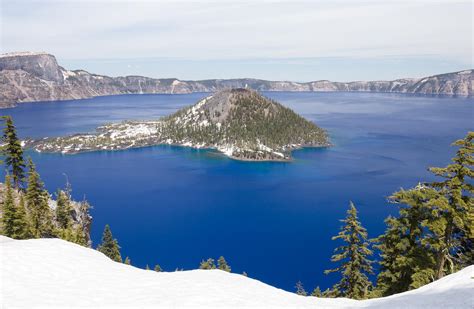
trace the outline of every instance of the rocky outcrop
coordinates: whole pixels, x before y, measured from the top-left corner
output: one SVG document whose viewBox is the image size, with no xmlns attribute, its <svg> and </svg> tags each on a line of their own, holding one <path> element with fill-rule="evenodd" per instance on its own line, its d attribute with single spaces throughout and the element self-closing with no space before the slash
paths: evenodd
<svg viewBox="0 0 474 309">
<path fill-rule="evenodd" d="M 25 102 L 78 99 L 107 95 L 130 94 L 213 92 L 231 88 L 247 88 L 262 91 L 350 91 L 410 93 L 419 94 L 469 96 L 473 95 L 474 82 L 473 84 L 474 71 L 470 70 L 433 76 L 420 79 L 400 79 L 392 81 L 381 81 L 333 82 L 325 80 L 302 83 L 287 81 L 270 81 L 246 78 L 240 79 L 216 79 L 196 81 L 185 81 L 177 79 L 157 79 L 139 76 L 112 77 L 94 74 L 81 70 L 70 71 L 59 66 L 54 56 L 46 53 L 28 53 L 15 53 L 0 55 L 0 108 L 11 107 L 18 103 Z"/>
<path fill-rule="evenodd" d="M 22 53 L 12 53 L 0 55 L 0 71 L 13 71 L 22 70 L 40 79 L 47 81 L 51 81 L 59 83 L 63 83 L 64 79 L 62 72 L 64 69 L 59 66 L 54 56 L 43 52 L 37 53 L 26 52 Z"/>
</svg>

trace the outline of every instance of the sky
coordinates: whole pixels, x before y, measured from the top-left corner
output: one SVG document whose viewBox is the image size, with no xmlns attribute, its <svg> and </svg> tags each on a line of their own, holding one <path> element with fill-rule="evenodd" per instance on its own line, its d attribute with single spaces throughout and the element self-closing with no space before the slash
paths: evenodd
<svg viewBox="0 0 474 309">
<path fill-rule="evenodd" d="M 141 75 L 153 77 L 174 77 L 182 79 L 200 79 L 249 77 L 276 80 L 307 81 L 325 79 L 338 81 L 394 79 L 404 77 L 418 77 L 473 68 L 473 21 L 474 9 L 472 0 L 384 0 L 311 0 L 274 1 L 260 0 L 203 0 L 197 1 L 161 0 L 0 0 L 0 53 L 20 51 L 45 51 L 55 55 L 61 65 L 69 69 L 84 69 L 92 72 L 114 76 L 125 75 Z"/>
</svg>

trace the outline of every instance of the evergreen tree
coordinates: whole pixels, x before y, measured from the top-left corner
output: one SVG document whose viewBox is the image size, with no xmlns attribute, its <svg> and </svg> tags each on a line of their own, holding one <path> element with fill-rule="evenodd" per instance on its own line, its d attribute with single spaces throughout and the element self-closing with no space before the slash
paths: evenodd
<svg viewBox="0 0 474 309">
<path fill-rule="evenodd" d="M 156 264 L 154 268 L 154 271 L 157 272 L 161 272 L 162 271 L 162 267 L 161 269 L 160 265 Z"/>
<path fill-rule="evenodd" d="M 474 238 L 472 234 L 473 225 L 472 216 L 474 206 L 472 197 L 473 189 L 472 181 L 474 174 L 472 167 L 474 163 L 473 155 L 474 148 L 473 144 L 474 132 L 469 132 L 465 138 L 452 144 L 459 147 L 451 164 L 443 168 L 429 168 L 436 175 L 442 177 L 444 181 L 421 184 L 409 190 L 401 190 L 395 193 L 390 197 L 391 201 L 400 205 L 399 216 L 395 218 L 389 217 L 386 221 L 388 227 L 385 233 L 377 238 L 377 246 L 381 253 L 381 270 L 377 278 L 377 287 L 374 292 L 374 296 L 384 296 L 405 291 L 419 287 L 474 262 Z"/>
<path fill-rule="evenodd" d="M 346 219 L 340 221 L 345 224 L 337 236 L 332 237 L 333 240 L 342 240 L 345 244 L 336 248 L 335 253 L 330 261 L 342 263 L 337 268 L 325 271 L 326 274 L 334 272 L 340 272 L 342 277 L 339 283 L 334 286 L 333 290 L 340 296 L 358 299 L 362 299 L 366 297 L 368 289 L 371 284 L 367 275 L 373 273 L 371 263 L 368 257 L 373 253 L 369 248 L 367 240 L 367 231 L 358 220 L 357 213 L 357 209 L 351 201 Z"/>
<path fill-rule="evenodd" d="M 2 208 L 2 234 L 8 237 L 13 237 L 14 231 L 15 209 L 13 194 L 13 191 L 11 187 L 11 180 L 9 175 L 7 174 L 5 178 L 5 188 L 3 201 Z"/>
<path fill-rule="evenodd" d="M 19 192 L 19 203 L 17 209 L 17 219 L 15 222 L 16 227 L 17 231 L 17 239 L 27 239 L 32 237 L 30 225 L 26 211 L 26 206 L 24 197 L 23 192 Z"/>
<path fill-rule="evenodd" d="M 73 210 L 69 193 L 62 190 L 58 190 L 57 197 L 55 213 L 56 215 L 56 221 L 60 229 L 67 229 L 71 228 L 72 222 L 72 214 Z"/>
<path fill-rule="evenodd" d="M 150 268 L 148 264 L 146 264 L 146 268 L 144 269 L 149 270 L 150 270 Z"/>
<path fill-rule="evenodd" d="M 439 196 L 437 191 L 423 185 L 419 185 L 411 190 L 401 190 L 393 194 L 389 199 L 393 203 L 400 204 L 399 217 L 389 217 L 385 220 L 387 228 L 384 234 L 380 236 L 375 240 L 381 256 L 380 267 L 380 271 L 377 278 L 377 286 L 374 292 L 374 296 L 385 296 L 405 291 L 419 287 L 430 282 L 434 277 L 434 259 L 433 254 L 425 245 L 424 240 L 428 231 L 426 227 L 427 218 L 431 215 L 430 207 L 425 207 L 429 201 Z"/>
<path fill-rule="evenodd" d="M 305 290 L 301 281 L 298 281 L 295 286 L 296 290 L 296 294 L 299 295 L 303 296 L 307 296 L 307 292 Z"/>
<path fill-rule="evenodd" d="M 76 221 L 80 223 L 81 224 L 77 226 L 77 230 L 80 231 L 81 241 L 82 241 L 84 246 L 91 247 L 92 243 L 90 236 L 88 232 L 92 223 L 92 217 L 89 212 L 91 208 L 92 208 L 88 202 L 84 199 L 83 201 L 79 203 L 79 204 Z"/>
<path fill-rule="evenodd" d="M 44 188 L 44 185 L 30 157 L 28 163 L 28 186 L 26 192 L 26 200 L 28 212 L 30 219 L 33 236 L 37 238 L 42 237 L 49 237 L 53 236 L 52 214 L 48 202 L 49 196 L 47 192 Z"/>
<path fill-rule="evenodd" d="M 20 197 L 20 205 L 16 206 L 15 203 L 11 181 L 11 177 L 7 174 L 5 178 L 5 194 L 3 203 L 2 208 L 3 215 L 2 216 L 2 226 L 3 234 L 8 237 L 16 239 L 24 239 L 29 237 L 29 228 L 26 216 L 24 209 L 24 203 Z"/>
<path fill-rule="evenodd" d="M 246 271 L 243 271 L 242 275 L 246 277 L 248 277 L 248 273 L 247 275 Z"/>
<path fill-rule="evenodd" d="M 124 264 L 129 265 L 131 265 L 131 261 L 129 257 L 127 256 L 124 261 Z"/>
<path fill-rule="evenodd" d="M 311 294 L 311 296 L 316 297 L 322 297 L 322 293 L 319 286 L 317 286 L 313 291 Z"/>
<path fill-rule="evenodd" d="M 206 269 L 204 270 L 216 269 L 215 263 L 214 259 L 210 258 L 209 257 L 206 261 L 202 260 L 200 264 L 199 269 Z"/>
<path fill-rule="evenodd" d="M 430 168 L 430 171 L 437 176 L 444 178 L 444 181 L 429 183 L 430 186 L 439 190 L 442 197 L 431 200 L 428 204 L 432 211 L 432 215 L 428 220 L 427 224 L 431 232 L 426 239 L 427 246 L 435 252 L 436 265 L 435 276 L 437 279 L 441 278 L 447 273 L 451 273 L 463 266 L 469 265 L 473 263 L 474 240 L 470 235 L 473 228 L 472 214 L 474 206 L 474 200 L 472 196 L 474 192 L 474 186 L 472 181 L 474 178 L 474 159 L 473 155 L 474 151 L 474 132 L 468 132 L 465 138 L 455 141 L 452 145 L 459 147 L 455 155 L 452 159 L 452 163 L 442 168 Z"/>
<path fill-rule="evenodd" d="M 325 298 L 334 298 L 338 297 L 338 291 L 331 289 L 327 288 L 326 290 L 322 292 L 322 296 L 320 297 Z"/>
<path fill-rule="evenodd" d="M 25 177 L 25 173 L 24 170 L 25 166 L 23 156 L 23 150 L 20 141 L 17 136 L 16 131 L 12 118 L 9 116 L 2 116 L 5 120 L 5 127 L 3 131 L 3 136 L 2 138 L 4 145 L 2 148 L 2 153 L 5 157 L 5 164 L 9 170 L 12 176 L 14 185 L 17 188 L 21 188 L 23 182 Z"/>
<path fill-rule="evenodd" d="M 218 269 L 228 272 L 231 272 L 231 268 L 227 263 L 224 257 L 222 256 L 220 256 L 218 260 Z"/>
<path fill-rule="evenodd" d="M 120 247 L 117 240 L 113 238 L 113 236 L 110 228 L 108 224 L 107 224 L 104 229 L 104 230 L 101 243 L 98 247 L 97 250 L 101 252 L 111 259 L 117 262 L 122 262 L 122 260 L 120 252 Z"/>
</svg>

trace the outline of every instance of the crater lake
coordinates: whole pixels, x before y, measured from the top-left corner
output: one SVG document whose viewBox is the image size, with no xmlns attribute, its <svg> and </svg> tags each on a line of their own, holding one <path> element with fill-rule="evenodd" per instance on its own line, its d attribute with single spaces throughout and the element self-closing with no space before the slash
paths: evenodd
<svg viewBox="0 0 474 309">
<path fill-rule="evenodd" d="M 265 95 L 287 106 L 328 131 L 334 147 L 294 151 L 294 162 L 245 162 L 232 160 L 214 151 L 168 146 L 159 146 L 111 152 L 100 151 L 74 155 L 46 154 L 27 151 L 34 161 L 49 192 L 53 194 L 57 188 L 64 187 L 67 179 L 72 185 L 72 195 L 77 200 L 87 199 L 92 205 L 93 224 L 91 234 L 94 247 L 98 244 L 105 224 L 109 224 L 122 249 L 122 257 L 130 256 L 132 265 L 140 267 L 159 265 L 166 271 L 196 269 L 202 259 L 225 257 L 235 273 L 247 272 L 248 276 L 293 292 L 295 284 L 300 279 L 308 292 L 318 285 L 324 290 L 339 279 L 337 274 L 324 275 L 322 271 L 334 267 L 329 259 L 338 243 L 330 239 L 337 232 L 351 200 L 358 207 L 360 219 L 372 238 L 385 230 L 384 220 L 387 215 L 397 213 L 397 206 L 387 202 L 387 196 L 401 188 L 409 188 L 421 182 L 435 179 L 426 169 L 431 166 L 446 166 L 456 150 L 449 145 L 474 128 L 474 99 L 373 93 L 328 93 L 266 92 Z M 152 119 L 167 115 L 183 107 L 193 104 L 208 94 L 196 93 L 187 95 L 127 95 L 58 102 L 24 103 L 13 109 L 0 109 L 0 115 L 11 115 L 21 137 L 47 137 L 88 132 L 105 123 L 127 120 Z"/>
</svg>

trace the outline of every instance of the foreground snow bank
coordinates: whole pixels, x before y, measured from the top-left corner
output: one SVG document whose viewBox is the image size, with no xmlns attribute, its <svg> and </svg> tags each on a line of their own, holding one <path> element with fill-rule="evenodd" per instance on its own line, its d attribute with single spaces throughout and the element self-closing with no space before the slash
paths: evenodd
<svg viewBox="0 0 474 309">
<path fill-rule="evenodd" d="M 23 307 L 29 308 L 36 307 L 118 307 L 149 308 L 178 307 L 256 307 L 265 308 L 272 307 L 327 308 L 473 308 L 474 282 L 471 278 L 474 274 L 474 265 L 459 272 L 416 290 L 384 298 L 365 301 L 357 301 L 346 299 L 323 299 L 312 297 L 303 297 L 273 287 L 256 280 L 239 275 L 216 270 L 199 270 L 157 273 L 114 262 L 99 252 L 57 239 L 15 240 L 0 236 L 0 308 Z"/>
</svg>

